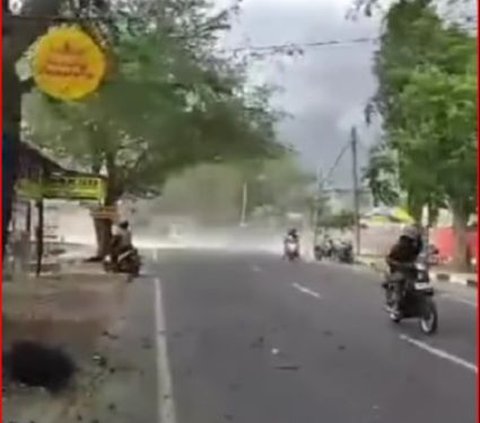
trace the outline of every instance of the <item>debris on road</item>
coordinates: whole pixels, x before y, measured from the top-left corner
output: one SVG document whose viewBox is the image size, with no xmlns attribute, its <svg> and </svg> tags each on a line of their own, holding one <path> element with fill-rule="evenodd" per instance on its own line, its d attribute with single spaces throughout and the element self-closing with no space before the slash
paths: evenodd
<svg viewBox="0 0 480 423">
<path fill-rule="evenodd" d="M 279 370 L 292 371 L 297 371 L 301 368 L 300 367 L 299 365 L 281 365 L 279 366 L 275 366 L 275 369 Z"/>
</svg>

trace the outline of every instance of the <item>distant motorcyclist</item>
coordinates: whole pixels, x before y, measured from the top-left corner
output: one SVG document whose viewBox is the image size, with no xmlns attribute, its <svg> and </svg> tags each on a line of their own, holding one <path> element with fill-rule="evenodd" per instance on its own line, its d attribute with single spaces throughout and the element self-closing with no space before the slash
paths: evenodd
<svg viewBox="0 0 480 423">
<path fill-rule="evenodd" d="M 394 303 L 393 311 L 398 313 L 403 290 L 404 283 L 416 277 L 416 272 L 413 266 L 418 257 L 423 249 L 423 242 L 421 232 L 415 227 L 406 227 L 403 231 L 396 243 L 394 244 L 386 258 L 390 271 L 389 281 L 394 285 Z"/>
<path fill-rule="evenodd" d="M 288 256 L 288 248 L 289 244 L 295 244 L 296 246 L 296 252 L 297 256 L 299 254 L 300 238 L 298 231 L 294 228 L 293 228 L 288 231 L 286 236 L 284 239 L 284 256 Z"/>
<path fill-rule="evenodd" d="M 300 239 L 299 240 L 299 235 L 297 229 L 295 228 L 291 228 L 287 233 L 285 240 L 285 242 L 289 241 L 293 241 L 298 243 Z"/>
</svg>

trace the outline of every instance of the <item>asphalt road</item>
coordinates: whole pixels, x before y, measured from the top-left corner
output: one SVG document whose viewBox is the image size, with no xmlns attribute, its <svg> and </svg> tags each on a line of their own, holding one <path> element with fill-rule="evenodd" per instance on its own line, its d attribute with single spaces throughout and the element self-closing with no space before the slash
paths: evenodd
<svg viewBox="0 0 480 423">
<path fill-rule="evenodd" d="M 423 337 L 415 321 L 394 325 L 382 309 L 382 295 L 378 279 L 368 271 L 330 264 L 288 263 L 275 256 L 208 252 L 159 252 L 148 266 L 149 276 L 139 280 L 137 289 L 145 290 L 142 301 L 155 304 L 154 320 L 159 387 L 148 391 L 149 402 L 139 406 L 145 422 L 153 417 L 153 407 L 163 419 L 161 423 L 212 423 L 229 422 L 252 423 L 426 423 L 474 423 L 476 416 L 476 290 L 449 287 L 437 297 L 440 319 L 439 333 L 432 337 Z"/>
</svg>

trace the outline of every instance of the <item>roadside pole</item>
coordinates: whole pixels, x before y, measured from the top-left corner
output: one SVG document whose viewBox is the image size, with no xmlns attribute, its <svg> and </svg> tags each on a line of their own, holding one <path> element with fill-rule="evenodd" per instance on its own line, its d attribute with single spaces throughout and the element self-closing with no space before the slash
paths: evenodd
<svg viewBox="0 0 480 423">
<path fill-rule="evenodd" d="M 243 226 L 242 227 L 246 225 L 246 218 L 248 202 L 248 186 L 247 182 L 244 182 L 242 189 L 242 202 L 241 211 L 240 226 Z"/>
<path fill-rule="evenodd" d="M 323 182 L 322 181 L 322 172 L 320 166 L 318 166 L 316 174 L 316 187 L 314 207 L 313 226 L 314 224 L 313 233 L 313 248 L 317 244 L 318 234 L 319 217 L 320 207 L 320 203 L 322 196 L 323 187 L 322 186 Z"/>
<path fill-rule="evenodd" d="M 351 129 L 351 140 L 352 162 L 353 189 L 354 203 L 354 220 L 355 240 L 355 244 L 356 254 L 360 256 L 361 248 L 360 219 L 360 211 L 358 181 L 357 158 L 357 130 L 355 126 Z"/>
</svg>

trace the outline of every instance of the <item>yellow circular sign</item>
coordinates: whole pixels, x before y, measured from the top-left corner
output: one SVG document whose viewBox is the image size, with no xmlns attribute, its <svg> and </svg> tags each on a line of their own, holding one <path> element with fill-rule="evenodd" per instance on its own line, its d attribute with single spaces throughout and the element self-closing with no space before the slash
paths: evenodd
<svg viewBox="0 0 480 423">
<path fill-rule="evenodd" d="M 97 90 L 105 75 L 106 69 L 106 61 L 104 53 L 91 37 L 83 31 L 74 27 L 59 27 L 51 30 L 38 41 L 33 61 L 33 76 L 38 88 L 50 96 L 63 100 L 78 100 Z"/>
</svg>

